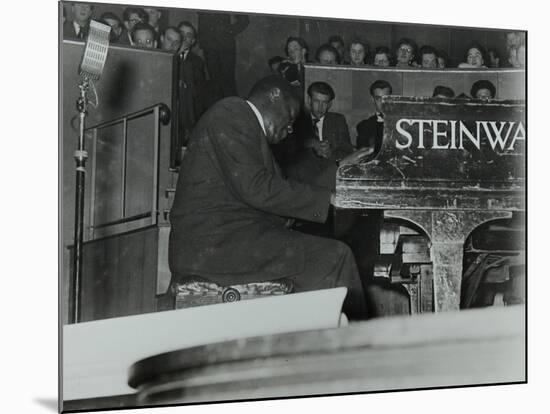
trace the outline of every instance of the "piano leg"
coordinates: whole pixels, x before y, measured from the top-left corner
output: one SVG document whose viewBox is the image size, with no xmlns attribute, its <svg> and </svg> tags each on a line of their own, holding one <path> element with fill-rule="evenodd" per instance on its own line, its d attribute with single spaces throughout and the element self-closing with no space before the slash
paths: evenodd
<svg viewBox="0 0 550 414">
<path fill-rule="evenodd" d="M 485 222 L 501 218 L 510 218 L 513 213 L 505 211 L 467 211 L 445 210 L 384 210 L 384 218 L 397 218 L 412 222 L 424 230 L 431 241 L 431 257 L 433 265 L 433 295 L 435 312 L 459 310 L 463 265 L 464 242 L 472 231 Z"/>
</svg>

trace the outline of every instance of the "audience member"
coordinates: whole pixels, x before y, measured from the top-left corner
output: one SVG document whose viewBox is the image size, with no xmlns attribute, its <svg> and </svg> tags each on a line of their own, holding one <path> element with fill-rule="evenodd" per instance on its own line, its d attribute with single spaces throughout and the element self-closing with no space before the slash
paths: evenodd
<svg viewBox="0 0 550 414">
<path fill-rule="evenodd" d="M 179 114 L 180 133 L 183 137 L 182 144 L 185 145 L 190 134 L 196 122 L 209 105 L 208 101 L 210 92 L 205 90 L 206 82 L 206 70 L 204 62 L 192 49 L 196 42 L 196 31 L 193 25 L 187 21 L 183 21 L 177 26 L 182 38 L 181 45 L 178 51 L 179 97 L 182 109 Z M 221 93 L 211 100 L 215 100 L 220 97 Z"/>
<path fill-rule="evenodd" d="M 317 50 L 316 55 L 316 62 L 323 64 L 340 64 L 340 58 L 338 52 L 334 47 L 329 44 L 325 44 L 320 46 Z"/>
<path fill-rule="evenodd" d="M 161 36 L 161 49 L 167 51 L 171 52 L 176 53 L 180 50 L 182 43 L 182 35 L 178 28 L 170 26 L 166 28 Z"/>
<path fill-rule="evenodd" d="M 486 62 L 485 55 L 485 49 L 480 45 L 475 43 L 467 49 L 466 56 L 466 62 L 460 63 L 457 68 L 486 68 L 485 63 Z"/>
<path fill-rule="evenodd" d="M 240 33 L 245 30 L 249 23 L 249 17 L 244 14 L 236 14 L 209 12 L 198 12 L 198 24 L 201 47 L 204 53 L 207 69 L 211 79 L 217 86 L 221 90 L 224 97 L 237 95 L 235 74 L 236 60 L 236 36 Z"/>
<path fill-rule="evenodd" d="M 389 48 L 384 46 L 380 46 L 376 48 L 374 52 L 373 63 L 374 66 L 385 67 L 389 67 L 391 64 L 391 52 Z"/>
<path fill-rule="evenodd" d="M 139 48 L 152 49 L 156 49 L 157 45 L 156 37 L 154 29 L 147 23 L 143 23 L 139 22 L 134 25 L 131 32 L 132 45 L 133 45 Z"/>
<path fill-rule="evenodd" d="M 496 94 L 496 89 L 493 83 L 487 80 L 478 80 L 472 85 L 471 92 L 471 96 L 472 98 L 485 100 L 494 99 Z"/>
<path fill-rule="evenodd" d="M 433 94 L 432 97 L 443 98 L 454 98 L 455 94 L 455 93 L 452 88 L 445 86 L 439 85 L 434 88 Z"/>
<path fill-rule="evenodd" d="M 279 67 L 279 71 L 286 80 L 294 86 L 302 88 L 304 79 L 304 65 L 307 59 L 308 47 L 306 43 L 302 38 L 292 36 L 287 38 L 285 49 L 287 57 L 286 61 L 282 62 Z"/>
<path fill-rule="evenodd" d="M 446 52 L 440 49 L 441 50 L 437 50 L 437 66 L 439 69 L 443 69 L 447 67 L 448 66 L 449 58 Z"/>
<path fill-rule="evenodd" d="M 375 114 L 364 120 L 360 121 L 357 125 L 357 148 L 371 148 L 370 154 L 376 155 L 380 149 L 382 144 L 383 138 L 384 116 L 381 109 L 381 100 L 383 96 L 392 95 L 392 87 L 390 83 L 384 80 L 378 80 L 370 85 L 370 92 L 375 108 Z"/>
<path fill-rule="evenodd" d="M 345 60 L 345 44 L 343 38 L 339 35 L 331 35 L 328 40 L 328 44 L 329 44 L 337 50 L 339 58 L 339 62 L 344 62 Z"/>
<path fill-rule="evenodd" d="M 155 31 L 157 38 L 156 40 L 159 41 L 162 30 L 160 26 L 160 20 L 162 15 L 162 11 L 160 9 L 148 7 L 146 7 L 142 9 L 147 13 L 148 17 L 147 21 L 149 25 L 151 25 Z"/>
<path fill-rule="evenodd" d="M 366 65 L 369 49 L 367 44 L 360 39 L 356 38 L 357 39 L 352 40 L 350 44 L 349 53 L 350 59 L 349 64 L 353 66 L 359 66 Z"/>
<path fill-rule="evenodd" d="M 66 39 L 84 39 L 88 36 L 90 22 L 93 14 L 94 6 L 88 3 L 73 3 L 71 7 L 73 16 L 73 21 L 65 20 L 63 27 L 63 37 Z"/>
<path fill-rule="evenodd" d="M 106 12 L 101 15 L 100 20 L 107 24 L 111 27 L 110 35 L 109 35 L 111 43 L 117 43 L 119 40 L 123 32 L 123 24 L 120 18 L 115 14 L 111 12 Z"/>
<path fill-rule="evenodd" d="M 397 43 L 396 52 L 396 67 L 410 67 L 415 66 L 414 61 L 416 55 L 416 51 L 417 47 L 415 42 L 411 39 L 407 38 L 403 38 Z"/>
<path fill-rule="evenodd" d="M 296 160 L 287 168 L 288 178 L 328 188 L 334 190 L 337 162 L 353 151 L 347 124 L 345 117 L 341 114 L 330 111 L 335 95 L 333 88 L 325 82 L 314 82 L 307 88 L 306 113 L 295 122 L 295 137 L 301 142 Z"/>
<path fill-rule="evenodd" d="M 500 57 L 497 50 L 493 48 L 490 48 L 489 50 L 488 48 L 489 66 L 491 68 L 499 68 L 500 66 Z"/>
<path fill-rule="evenodd" d="M 419 53 L 419 63 L 422 68 L 429 69 L 433 69 L 438 67 L 438 61 L 436 49 L 431 46 L 425 45 L 420 48 Z"/>
<path fill-rule="evenodd" d="M 131 33 L 134 27 L 138 23 L 147 23 L 148 17 L 147 13 L 143 9 L 135 7 L 126 7 L 123 12 L 123 19 L 124 25 L 126 30 L 122 33 L 119 39 L 119 43 L 134 45 L 133 44 Z"/>
</svg>

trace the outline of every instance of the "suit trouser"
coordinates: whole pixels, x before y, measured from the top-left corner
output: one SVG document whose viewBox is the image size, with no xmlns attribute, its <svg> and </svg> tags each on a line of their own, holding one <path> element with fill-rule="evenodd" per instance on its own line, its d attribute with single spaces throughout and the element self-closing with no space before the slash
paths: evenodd
<svg viewBox="0 0 550 414">
<path fill-rule="evenodd" d="M 288 278 L 293 280 L 296 293 L 300 292 L 339 287 L 348 287 L 348 292 L 343 307 L 343 312 L 351 319 L 365 319 L 367 315 L 367 309 L 364 292 L 361 280 L 352 251 L 347 245 L 339 241 L 320 237 L 297 233 L 304 237 L 305 255 L 305 264 L 303 272 L 295 276 Z"/>
</svg>

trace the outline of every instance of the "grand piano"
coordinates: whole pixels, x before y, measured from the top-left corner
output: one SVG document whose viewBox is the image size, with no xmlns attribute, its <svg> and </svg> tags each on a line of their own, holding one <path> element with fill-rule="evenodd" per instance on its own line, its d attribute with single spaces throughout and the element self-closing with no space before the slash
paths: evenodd
<svg viewBox="0 0 550 414">
<path fill-rule="evenodd" d="M 368 88 L 377 79 L 387 80 L 393 87 L 393 95 L 383 98 L 384 125 L 383 142 L 377 154 L 356 155 L 338 168 L 336 180 L 336 211 L 355 209 L 360 214 L 382 217 L 382 221 L 407 223 L 415 236 L 401 235 L 401 239 L 389 244 L 394 267 L 399 266 L 406 255 L 427 256 L 417 262 L 429 262 L 429 268 L 416 283 L 404 283 L 411 296 L 411 312 L 457 310 L 461 305 L 461 288 L 465 255 L 465 242 L 492 223 L 515 223 L 514 231 L 490 234 L 485 240 L 493 238 L 495 249 L 508 254 L 508 249 L 524 249 L 525 173 L 526 120 L 525 115 L 525 71 L 512 69 L 484 70 L 464 70 L 456 69 L 432 70 L 306 65 L 306 86 L 315 81 L 327 81 L 337 93 L 331 110 L 346 115 L 353 144 L 356 123 L 375 112 Z M 470 93 L 471 84 L 480 79 L 490 80 L 497 88 L 496 98 L 490 101 L 432 98 L 432 93 L 436 85 L 450 86 L 457 95 Z M 411 237 L 425 238 L 425 253 Z M 379 252 L 384 249 L 386 236 L 381 226 Z M 499 243 L 500 233 L 512 238 L 512 243 Z M 491 252 L 491 246 L 486 246 L 475 251 Z M 423 296 L 414 307 L 415 295 Z M 408 282 L 398 277 L 392 279 Z M 414 242 L 407 244 L 407 237 Z"/>
</svg>

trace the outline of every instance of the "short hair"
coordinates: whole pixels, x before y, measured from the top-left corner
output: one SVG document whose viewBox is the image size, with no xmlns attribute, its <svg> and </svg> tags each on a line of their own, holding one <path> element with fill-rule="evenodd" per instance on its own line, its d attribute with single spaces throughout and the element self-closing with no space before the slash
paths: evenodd
<svg viewBox="0 0 550 414">
<path fill-rule="evenodd" d="M 253 98 L 266 99 L 270 91 L 277 87 L 280 91 L 285 99 L 293 99 L 299 106 L 301 102 L 301 99 L 296 90 L 288 81 L 280 76 L 274 75 L 270 75 L 261 79 L 253 85 L 249 93 L 248 98 L 249 99 Z"/>
<path fill-rule="evenodd" d="M 374 60 L 374 57 L 379 54 L 385 54 L 390 62 L 391 63 L 392 58 L 392 54 L 391 49 L 385 46 L 379 46 L 377 47 L 376 47 L 372 55 L 372 59 Z"/>
<path fill-rule="evenodd" d="M 374 96 L 374 90 L 377 89 L 389 89 L 391 95 L 392 91 L 392 87 L 390 83 L 384 80 L 377 80 L 371 84 L 370 88 L 370 92 L 371 96 Z"/>
<path fill-rule="evenodd" d="M 335 42 L 339 43 L 343 45 L 345 44 L 343 38 L 339 35 L 333 35 L 329 37 L 328 42 L 330 44 Z"/>
<path fill-rule="evenodd" d="M 435 48 L 429 45 L 424 45 L 419 49 L 419 53 L 418 53 L 420 58 L 425 54 L 434 54 L 437 58 L 437 53 Z"/>
<path fill-rule="evenodd" d="M 397 50 L 401 45 L 405 44 L 411 46 L 412 50 L 413 58 L 416 54 L 417 50 L 418 49 L 415 41 L 409 38 L 402 38 L 397 42 L 396 47 Z"/>
<path fill-rule="evenodd" d="M 446 66 L 449 62 L 449 57 L 447 53 L 443 50 L 440 49 L 436 51 L 436 54 L 437 58 L 442 58 L 445 62 Z"/>
<path fill-rule="evenodd" d="M 327 51 L 334 54 L 336 62 L 339 64 L 340 62 L 340 57 L 338 52 L 334 47 L 329 44 L 323 44 L 317 49 L 316 54 L 316 58 L 317 62 L 320 62 L 319 58 L 322 53 L 326 51 Z"/>
<path fill-rule="evenodd" d="M 181 31 L 182 26 L 183 27 L 187 27 L 191 29 L 192 29 L 193 32 L 195 37 L 197 37 L 197 32 L 194 26 L 191 22 L 187 21 L 183 21 L 178 24 L 177 29 Z"/>
<path fill-rule="evenodd" d="M 182 36 L 180 31 L 177 27 L 173 26 L 168 26 L 163 30 L 163 34 L 166 35 L 167 31 L 170 30 L 174 31 L 175 32 L 181 37 Z"/>
<path fill-rule="evenodd" d="M 122 22 L 120 18 L 115 14 L 112 12 L 105 12 L 100 16 L 100 20 L 105 22 L 107 18 L 108 19 L 115 20 L 120 24 L 122 24 Z"/>
<path fill-rule="evenodd" d="M 359 37 L 353 37 L 349 44 L 349 47 L 350 49 L 353 44 L 361 44 L 363 47 L 365 51 L 365 55 L 368 56 L 370 51 L 369 43 L 363 40 Z"/>
<path fill-rule="evenodd" d="M 289 55 L 288 54 L 288 48 L 289 44 L 293 41 L 297 42 L 302 48 L 308 50 L 308 46 L 304 39 L 303 39 L 300 37 L 295 36 L 291 36 L 287 38 L 285 45 L 285 54 Z"/>
<path fill-rule="evenodd" d="M 439 85 L 434 88 L 433 94 L 432 96 L 434 97 L 438 95 L 442 95 L 448 98 L 454 98 L 455 94 L 455 93 L 452 88 L 445 86 Z"/>
<path fill-rule="evenodd" d="M 152 34 L 156 41 L 156 32 L 152 26 L 147 23 L 141 22 L 139 22 L 133 27 L 131 31 L 131 35 L 132 41 L 136 41 L 134 37 L 136 32 L 141 31 L 148 31 Z"/>
<path fill-rule="evenodd" d="M 482 56 L 484 63 L 486 63 L 489 61 L 487 57 L 487 54 L 485 48 L 480 45 L 479 43 L 475 42 L 473 43 L 471 43 L 466 49 L 464 57 L 465 57 L 465 61 L 467 61 L 468 51 L 474 48 L 479 50 Z"/>
<path fill-rule="evenodd" d="M 329 84 L 325 82 L 318 81 L 310 84 L 307 90 L 307 93 L 310 98 L 314 92 L 324 95 L 329 96 L 329 99 L 332 100 L 335 98 L 335 93 L 333 89 Z"/>
<path fill-rule="evenodd" d="M 148 18 L 149 18 L 148 14 L 141 8 L 135 7 L 128 7 L 124 9 L 123 14 L 123 20 L 128 22 L 130 18 L 130 14 L 137 14 L 142 21 L 144 22 L 148 22 Z"/>
<path fill-rule="evenodd" d="M 490 91 L 491 95 L 491 98 L 494 98 L 496 94 L 496 89 L 492 82 L 491 82 L 487 80 L 479 80 L 475 82 L 474 82 L 471 88 L 471 89 L 470 93 L 472 98 L 476 98 L 477 92 L 482 89 L 486 89 Z"/>
</svg>

